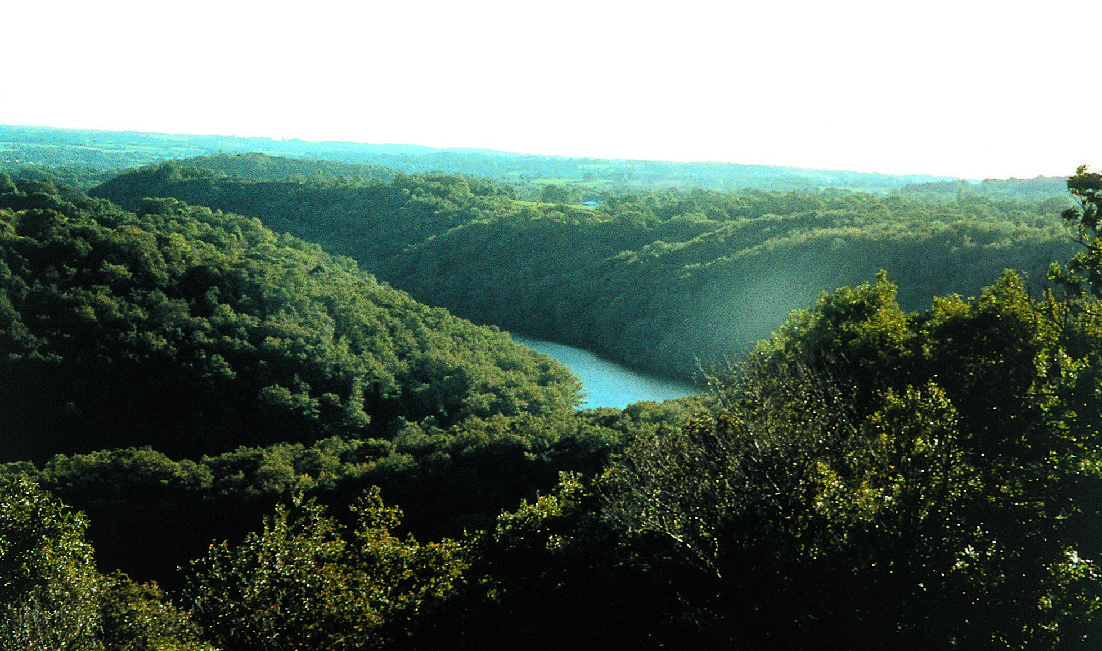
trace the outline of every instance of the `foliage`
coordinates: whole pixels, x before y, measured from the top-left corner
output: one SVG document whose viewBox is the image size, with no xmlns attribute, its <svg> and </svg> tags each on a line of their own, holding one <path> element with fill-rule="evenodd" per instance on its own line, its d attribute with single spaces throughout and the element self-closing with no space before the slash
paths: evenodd
<svg viewBox="0 0 1102 651">
<path fill-rule="evenodd" d="M 357 271 L 350 260 L 328 256 L 315 246 L 266 230 L 258 222 L 166 200 L 148 200 L 137 216 L 79 194 L 25 184 L 0 196 L 0 324 L 3 331 L 3 420 L 14 439 L 4 453 L 9 460 L 48 458 L 49 454 L 154 443 L 159 450 L 178 456 L 220 452 L 234 447 L 280 441 L 312 441 L 331 436 L 385 435 L 399 418 L 413 422 L 430 416 L 445 426 L 476 415 L 568 412 L 578 400 L 577 381 L 553 360 L 512 344 L 505 334 L 466 323 L 439 309 L 429 308 Z"/>
<path fill-rule="evenodd" d="M 292 507 L 278 506 L 275 516 L 267 518 L 262 532 L 249 534 L 239 545 L 213 544 L 206 556 L 193 562 L 186 595 L 200 621 L 219 644 L 234 649 L 308 648 L 357 649 L 380 647 L 392 637 L 401 640 L 404 623 L 448 594 L 465 565 L 454 543 L 446 541 L 421 545 L 412 539 L 398 539 L 390 531 L 399 524 L 400 510 L 383 505 L 377 489 L 364 495 L 354 507 L 357 525 L 350 537 L 343 537 L 342 527 L 313 501 L 299 502 Z"/>
<path fill-rule="evenodd" d="M 174 606 L 163 591 L 155 583 L 137 584 L 121 573 L 106 577 L 106 589 L 104 601 L 100 608 L 102 645 L 107 649 L 117 649 L 121 651 L 213 651 L 214 647 L 203 641 L 200 627 L 191 618 L 191 614 Z"/>
<path fill-rule="evenodd" d="M 97 608 L 102 584 L 94 566 L 92 546 L 83 540 L 86 521 L 23 477 L 0 482 L 0 638 L 3 648 L 93 648 L 98 618 Z"/>
<path fill-rule="evenodd" d="M 493 527 L 467 536 L 463 545 L 470 564 L 455 594 L 429 617 L 416 622 L 412 642 L 415 648 L 483 649 L 509 647 L 552 649 L 583 645 L 596 647 L 651 648 L 669 642 L 690 640 L 694 628 L 673 620 L 667 614 L 676 611 L 677 599 L 664 580 L 631 563 L 620 541 L 620 532 L 608 526 L 600 516 L 600 498 L 591 481 L 575 473 L 563 473 L 554 491 L 521 503 L 515 510 L 501 513 Z"/>
<path fill-rule="evenodd" d="M 1008 273 L 975 299 L 941 298 L 926 313 L 902 313 L 887 279 L 824 295 L 814 308 L 795 315 L 738 373 L 720 382 L 721 415 L 696 419 L 677 436 L 637 439 L 609 471 L 610 513 L 628 532 L 663 538 L 680 553 L 682 567 L 694 568 L 686 590 L 713 619 L 707 626 L 716 638 L 750 646 L 802 647 L 822 639 L 839 648 L 870 647 L 887 638 L 914 647 L 963 646 L 989 648 L 1077 647 L 1099 636 L 1102 587 L 1096 534 L 1102 448 L 1094 418 L 1100 407 L 1096 369 L 1102 329 L 1082 318 L 1068 322 L 1068 307 L 1051 299 L 1032 300 L 1016 275 Z"/>
<path fill-rule="evenodd" d="M 92 519 L 88 537 L 95 542 L 99 564 L 173 589 L 180 581 L 175 569 L 205 551 L 211 538 L 241 536 L 280 500 L 298 493 L 309 493 L 334 508 L 341 508 L 367 487 L 379 485 L 405 510 L 408 529 L 428 540 L 491 527 L 500 512 L 553 487 L 561 470 L 595 473 L 631 438 L 650 433 L 676 431 L 698 407 L 690 399 L 662 404 L 640 403 L 625 410 L 603 409 L 570 414 L 469 419 L 448 429 L 425 423 L 406 423 L 389 439 L 347 439 L 337 436 L 311 443 L 279 443 L 261 447 L 246 447 L 193 460 L 175 459 L 151 447 L 104 450 L 85 454 L 57 455 L 39 467 L 25 462 L 8 464 L 0 474 L 28 474 L 54 494 L 83 510 Z"/>
<path fill-rule="evenodd" d="M 1067 186 L 1076 204 L 1062 212 L 1063 219 L 1073 234 L 1073 238 L 1081 247 L 1064 268 L 1056 263 L 1051 268 L 1050 275 L 1063 290 L 1073 297 L 1082 297 L 1085 293 L 1095 298 L 1102 298 L 1102 234 L 1099 227 L 1102 216 L 1102 174 L 1089 171 L 1086 166 L 1081 166 L 1067 182 Z"/>
<path fill-rule="evenodd" d="M 1058 291 L 1040 292 L 1007 267 L 1031 270 L 1069 252 L 1047 221 L 1067 200 L 1045 196 L 1052 182 L 914 185 L 895 195 L 821 190 L 811 174 L 801 192 L 623 188 L 656 168 L 546 161 L 546 175 L 507 186 L 471 177 L 349 167 L 256 155 L 153 165 L 101 185 L 96 192 L 125 204 L 132 213 L 63 185 L 92 178 L 80 169 L 0 174 L 0 423 L 7 435 L 0 497 L 0 646 L 66 648 L 476 648 L 565 646 L 775 648 L 1092 648 L 1102 634 L 1102 335 L 1099 176 L 1082 168 L 1068 182 L 1074 207 L 1064 213 L 1079 253 L 1051 272 Z M 712 397 L 574 413 L 578 384 L 557 364 L 513 345 L 507 336 L 426 307 L 358 270 L 362 268 L 470 317 L 584 345 L 633 363 L 678 372 L 745 345 L 803 304 L 739 366 L 715 375 Z M 90 540 L 102 567 L 141 567 L 140 579 L 170 577 L 172 566 L 194 559 L 182 591 L 97 572 Z M 359 264 L 222 210 L 234 210 L 358 258 Z M 381 502 L 383 492 L 402 506 L 417 537 L 399 533 L 401 511 Z"/>
<path fill-rule="evenodd" d="M 72 511 L 26 477 L 0 478 L 0 649 L 169 649 L 200 651 L 211 648 L 199 641 L 198 630 L 187 614 L 176 609 L 155 585 L 136 585 L 123 575 L 103 576 L 97 572 L 92 547 L 83 537 L 87 522 L 81 514 Z"/>
<path fill-rule="evenodd" d="M 855 284 L 886 267 L 901 281 L 901 304 L 916 310 L 936 295 L 975 293 L 1007 266 L 1041 277 L 1048 264 L 1071 251 L 1052 218 L 1066 201 L 1036 192 L 1021 198 L 1009 193 L 970 191 L 945 200 L 922 193 L 883 195 L 831 190 L 709 192 L 698 189 L 650 189 L 602 193 L 584 206 L 561 184 L 546 182 L 528 197 L 484 180 L 438 174 L 388 175 L 339 181 L 321 177 L 272 179 L 265 169 L 282 163 L 256 157 L 252 176 L 230 177 L 228 161 L 199 159 L 136 170 L 99 186 L 94 192 L 135 210 L 145 196 L 167 196 L 262 218 L 268 226 L 320 243 L 328 250 L 355 257 L 361 266 L 419 299 L 473 320 L 590 349 L 635 367 L 695 380 L 698 359 L 709 365 L 750 346 L 780 325 L 789 312 L 814 301 L 820 290 Z"/>
</svg>

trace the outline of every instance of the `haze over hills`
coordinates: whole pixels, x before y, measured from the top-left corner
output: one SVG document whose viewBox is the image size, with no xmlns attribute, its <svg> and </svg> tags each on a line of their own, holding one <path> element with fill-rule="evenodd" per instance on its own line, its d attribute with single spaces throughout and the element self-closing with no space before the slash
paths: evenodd
<svg viewBox="0 0 1102 651">
<path fill-rule="evenodd" d="M 450 173 L 484 176 L 509 182 L 539 179 L 587 182 L 596 188 L 694 187 L 725 191 L 745 189 L 781 190 L 829 187 L 878 192 L 894 190 L 912 184 L 956 179 L 923 175 L 890 175 L 850 171 L 807 169 L 747 164 L 580 158 L 534 155 L 470 148 L 444 149 L 405 144 L 368 144 L 345 142 L 313 142 L 291 139 L 101 131 L 0 125 L 0 163 L 7 165 L 40 165 L 50 167 L 92 167 L 117 170 L 167 160 L 213 155 L 257 152 L 269 155 L 330 161 L 358 165 L 378 165 L 408 173 L 442 171 Z"/>
</svg>

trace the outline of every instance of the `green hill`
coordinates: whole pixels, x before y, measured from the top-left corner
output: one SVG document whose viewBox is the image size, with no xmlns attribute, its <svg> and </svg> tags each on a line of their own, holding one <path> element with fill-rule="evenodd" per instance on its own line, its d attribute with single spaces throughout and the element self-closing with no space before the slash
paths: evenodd
<svg viewBox="0 0 1102 651">
<path fill-rule="evenodd" d="M 276 180 L 270 170 L 290 167 L 290 163 L 256 156 L 244 160 L 214 159 L 211 166 L 235 173 L 169 163 L 123 174 L 92 191 L 133 209 L 147 196 L 164 196 L 258 217 L 275 231 L 286 231 L 358 260 L 360 266 L 426 303 L 440 306 L 471 320 L 587 348 L 635 367 L 693 380 L 700 360 L 708 366 L 748 348 L 780 325 L 789 312 L 813 302 L 821 292 L 866 281 L 885 268 L 902 287 L 900 301 L 908 309 L 919 309 L 939 294 L 973 295 L 1005 268 L 1021 269 L 1034 284 L 1042 280 L 1049 262 L 1067 257 L 1072 246 L 1057 217 L 1068 199 L 1047 194 L 1034 182 L 1019 200 L 1004 182 L 948 195 L 939 187 L 896 194 L 870 194 L 838 190 L 730 193 L 670 190 L 613 194 L 594 205 L 519 199 L 507 189 L 485 180 L 438 174 L 351 178 L 320 175 Z"/>
<path fill-rule="evenodd" d="M 506 334 L 470 324 L 438 308 L 430 308 L 360 272 L 352 260 L 328 255 L 315 245 L 274 233 L 255 220 L 186 205 L 171 199 L 144 202 L 137 213 L 125 212 L 106 202 L 38 183 L 15 184 L 0 176 L 0 327 L 3 331 L 0 412 L 6 437 L 5 460 L 42 459 L 56 453 L 149 444 L 174 456 L 194 456 L 281 441 L 310 442 L 333 435 L 382 437 L 399 423 L 433 419 L 443 427 L 478 415 L 569 412 L 578 400 L 578 382 L 558 363 L 512 343 Z"/>
</svg>

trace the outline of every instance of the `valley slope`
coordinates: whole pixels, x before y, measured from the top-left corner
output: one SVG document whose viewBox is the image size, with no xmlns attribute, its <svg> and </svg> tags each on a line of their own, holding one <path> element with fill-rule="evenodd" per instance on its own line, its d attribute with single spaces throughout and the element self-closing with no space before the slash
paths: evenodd
<svg viewBox="0 0 1102 651">
<path fill-rule="evenodd" d="M 589 349 L 636 368 L 699 382 L 699 365 L 712 366 L 741 353 L 778 326 L 790 312 L 814 301 L 821 291 L 869 280 L 882 268 L 901 286 L 900 300 L 906 309 L 918 309 L 937 294 L 973 295 L 1004 268 L 1020 269 L 1039 288 L 1050 262 L 1067 257 L 1072 247 L 1057 218 L 1068 200 L 1033 191 L 1024 198 L 1006 195 L 1001 186 L 984 184 L 985 193 L 938 185 L 890 194 L 871 194 L 838 190 L 726 193 L 697 190 L 618 193 L 586 205 L 520 199 L 512 189 L 484 179 L 438 174 L 347 178 L 319 174 L 276 178 L 285 161 L 255 156 L 190 160 L 188 165 L 169 163 L 126 173 L 92 191 L 134 210 L 145 197 L 166 196 L 260 218 L 274 230 L 288 232 L 355 259 L 364 268 L 421 300 L 477 322 Z"/>
</svg>

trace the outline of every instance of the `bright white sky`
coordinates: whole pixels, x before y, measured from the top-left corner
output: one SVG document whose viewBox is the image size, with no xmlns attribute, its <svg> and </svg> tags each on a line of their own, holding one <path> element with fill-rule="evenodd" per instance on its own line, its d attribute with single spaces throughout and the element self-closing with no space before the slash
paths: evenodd
<svg viewBox="0 0 1102 651">
<path fill-rule="evenodd" d="M 1102 167 L 1100 48 L 1095 33 L 1102 19 L 1099 0 L 756 0 L 565 0 L 557 2 L 514 0 L 312 0 L 308 1 L 196 0 L 178 2 L 111 0 L 14 0 L 0 8 L 5 57 L 0 80 L 0 123 L 124 130 L 284 137 L 487 148 L 543 154 L 673 160 L 706 160 L 897 173 L 931 173 L 976 178 L 1067 176 L 1082 162 Z"/>
</svg>

